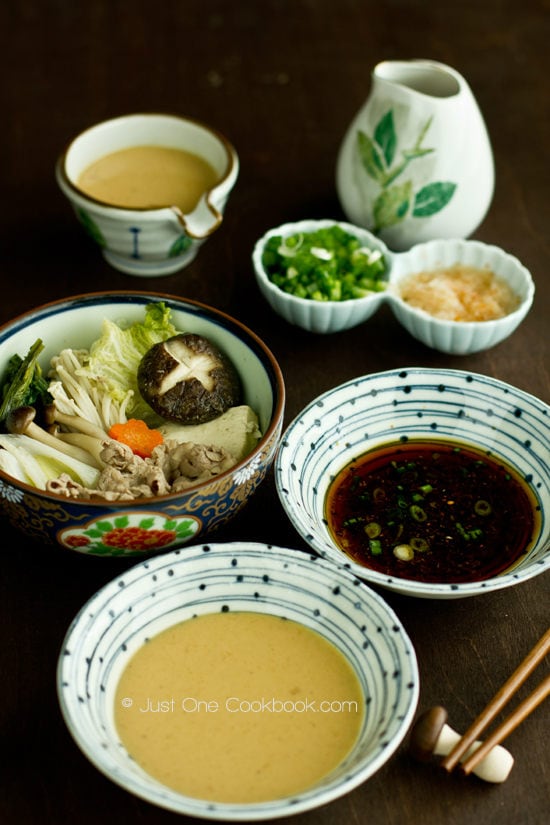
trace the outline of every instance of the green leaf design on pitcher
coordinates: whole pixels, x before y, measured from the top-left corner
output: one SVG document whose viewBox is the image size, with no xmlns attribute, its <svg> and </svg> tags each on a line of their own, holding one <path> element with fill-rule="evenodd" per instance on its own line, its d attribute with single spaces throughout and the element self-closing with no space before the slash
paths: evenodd
<svg viewBox="0 0 550 825">
<path fill-rule="evenodd" d="M 442 209 L 451 199 L 456 189 L 456 184 L 451 182 L 434 182 L 424 187 L 416 194 L 412 213 L 414 217 L 425 217 L 433 215 Z"/>
<path fill-rule="evenodd" d="M 397 159 L 396 154 L 398 142 L 394 118 L 393 109 L 388 109 L 376 124 L 372 138 L 360 129 L 357 133 L 357 146 L 360 162 L 367 175 L 377 183 L 381 191 L 374 201 L 373 210 L 376 232 L 400 222 L 408 215 L 414 218 L 425 218 L 434 215 L 446 206 L 453 196 L 458 184 L 451 182 L 432 182 L 422 187 L 418 192 L 414 193 L 411 179 L 396 186 L 395 181 L 400 177 L 411 163 L 435 151 L 436 150 L 422 145 L 431 125 L 432 118 L 428 119 L 421 127 L 414 145 L 401 150 Z"/>
<path fill-rule="evenodd" d="M 387 167 L 390 167 L 394 159 L 397 142 L 397 138 L 394 125 L 393 110 L 390 109 L 380 120 L 377 125 L 375 130 L 374 137 L 375 141 L 382 150 Z"/>
<path fill-rule="evenodd" d="M 358 146 L 360 159 L 364 169 L 373 179 L 383 183 L 385 175 L 384 164 L 382 158 L 383 157 L 374 143 L 367 134 L 359 130 L 358 135 Z"/>
<path fill-rule="evenodd" d="M 375 222 L 375 232 L 379 231 L 381 228 L 394 225 L 398 223 L 404 219 L 408 212 L 411 204 L 413 188 L 410 179 L 403 184 L 393 186 L 382 191 L 375 201 L 373 209 Z"/>
</svg>

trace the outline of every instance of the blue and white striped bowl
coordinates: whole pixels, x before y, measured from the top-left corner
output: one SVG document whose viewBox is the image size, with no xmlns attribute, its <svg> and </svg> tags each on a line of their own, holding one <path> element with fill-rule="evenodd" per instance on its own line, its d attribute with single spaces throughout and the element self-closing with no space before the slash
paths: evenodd
<svg viewBox="0 0 550 825">
<path fill-rule="evenodd" d="M 67 632 L 58 662 L 58 695 L 64 719 L 78 746 L 97 768 L 128 791 L 166 809 L 206 819 L 250 821 L 286 816 L 314 808 L 345 794 L 373 775 L 396 751 L 406 735 L 415 712 L 419 693 L 419 676 L 415 653 L 403 626 L 384 600 L 342 567 L 299 551 L 253 543 L 229 543 L 191 546 L 142 562 L 110 582 L 84 605 Z M 214 803 L 181 795 L 148 776 L 128 755 L 118 737 L 114 722 L 114 696 L 119 677 L 129 659 L 148 637 L 194 616 L 228 610 L 257 612 L 290 618 L 320 633 L 344 654 L 357 673 L 366 699 L 364 720 L 357 743 L 344 762 L 316 786 L 296 796 L 263 803 L 239 804 Z"/>
<path fill-rule="evenodd" d="M 276 486 L 282 505 L 298 533 L 319 555 L 346 565 L 356 575 L 374 584 L 411 596 L 442 599 L 477 595 L 515 585 L 548 570 L 550 562 L 550 407 L 533 396 L 491 377 L 450 369 L 407 368 L 359 377 L 329 391 L 312 401 L 290 425 L 284 434 L 275 463 Z M 477 446 L 508 464 L 527 482 L 540 508 L 540 526 L 536 538 L 528 551 L 512 569 L 485 581 L 455 584 L 418 582 L 377 572 L 355 562 L 336 545 L 329 531 L 325 516 L 325 499 L 330 483 L 341 469 L 353 459 L 376 446 L 408 438 L 453 440 Z"/>
</svg>

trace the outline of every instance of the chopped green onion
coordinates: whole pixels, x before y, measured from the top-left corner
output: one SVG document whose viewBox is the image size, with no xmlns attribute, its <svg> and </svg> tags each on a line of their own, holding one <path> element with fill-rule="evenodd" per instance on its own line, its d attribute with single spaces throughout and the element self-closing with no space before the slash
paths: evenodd
<svg viewBox="0 0 550 825">
<path fill-rule="evenodd" d="M 393 552 L 395 557 L 402 561 L 411 561 L 414 557 L 414 552 L 410 544 L 399 544 L 394 547 Z"/>
<path fill-rule="evenodd" d="M 374 501 L 377 503 L 384 500 L 386 498 L 386 494 L 383 488 L 379 487 L 378 487 L 374 489 L 373 494 Z"/>
<path fill-rule="evenodd" d="M 275 235 L 268 239 L 263 252 L 262 261 L 269 279 L 282 290 L 298 297 L 319 301 L 339 301 L 359 298 L 385 289 L 387 284 L 387 264 L 380 250 L 371 250 L 362 246 L 356 237 L 336 224 L 313 232 L 299 233 L 285 237 Z"/>
<path fill-rule="evenodd" d="M 366 533 L 369 538 L 375 538 L 379 536 L 381 532 L 381 526 L 376 522 L 370 522 L 364 528 Z"/>
<path fill-rule="evenodd" d="M 492 510 L 491 505 L 485 500 L 477 500 L 474 506 L 474 510 L 476 514 L 482 516 L 486 516 L 490 514 Z"/>
<path fill-rule="evenodd" d="M 350 517 L 344 521 L 344 525 L 343 526 L 347 527 L 352 526 L 356 524 L 360 524 L 363 520 L 362 518 L 356 517 Z"/>
<path fill-rule="evenodd" d="M 474 528 L 468 531 L 463 527 L 461 523 L 456 522 L 456 528 L 458 532 L 464 540 L 477 539 L 483 535 L 483 531 L 479 528 Z"/>
<path fill-rule="evenodd" d="M 428 541 L 421 537 L 412 537 L 409 543 L 415 552 L 425 552 L 429 549 L 429 545 Z"/>
<path fill-rule="evenodd" d="M 425 510 L 421 507 L 415 504 L 410 506 L 409 510 L 413 519 L 418 522 L 422 522 L 426 521 L 427 517 Z"/>
<path fill-rule="evenodd" d="M 373 556 L 380 555 L 382 552 L 382 546 L 380 540 L 376 539 L 369 539 L 369 547 L 370 551 Z"/>
</svg>

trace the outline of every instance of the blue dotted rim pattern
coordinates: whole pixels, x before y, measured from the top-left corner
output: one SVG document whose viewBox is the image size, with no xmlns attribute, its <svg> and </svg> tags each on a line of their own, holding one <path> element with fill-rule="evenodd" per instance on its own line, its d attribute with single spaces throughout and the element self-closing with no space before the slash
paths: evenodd
<svg viewBox="0 0 550 825">
<path fill-rule="evenodd" d="M 346 565 L 354 574 L 370 582 L 404 594 L 429 598 L 454 598 L 474 595 L 499 589 L 524 581 L 548 569 L 550 561 L 550 407 L 533 396 L 493 378 L 459 370 L 406 368 L 359 377 L 327 392 L 311 402 L 291 423 L 284 434 L 275 462 L 275 480 L 280 501 L 292 524 L 305 541 L 320 555 Z M 454 440 L 475 445 L 511 465 L 528 484 L 540 507 L 540 529 L 527 554 L 505 573 L 483 582 L 458 584 L 433 584 L 391 577 L 369 569 L 346 557 L 333 541 L 325 517 L 325 497 L 331 481 L 341 469 L 355 457 L 382 444 L 411 438 Z"/>
<path fill-rule="evenodd" d="M 284 816 L 315 808 L 345 794 L 374 774 L 395 752 L 403 740 L 414 717 L 419 695 L 419 673 L 414 649 L 399 619 L 380 596 L 342 567 L 300 551 L 256 543 L 201 544 L 173 551 L 135 566 L 97 592 L 75 617 L 66 635 L 58 661 L 57 690 L 63 717 L 78 746 L 98 769 L 127 790 L 165 809 L 209 819 L 252 821 Z M 260 612 L 285 617 L 314 629 L 341 649 L 357 672 L 365 697 L 365 716 L 358 742 L 344 763 L 312 789 L 290 798 L 255 804 L 220 804 L 182 796 L 149 777 L 128 755 L 118 738 L 114 723 L 114 695 L 120 675 L 130 657 L 150 637 L 172 625 L 199 615 L 227 610 Z"/>
</svg>

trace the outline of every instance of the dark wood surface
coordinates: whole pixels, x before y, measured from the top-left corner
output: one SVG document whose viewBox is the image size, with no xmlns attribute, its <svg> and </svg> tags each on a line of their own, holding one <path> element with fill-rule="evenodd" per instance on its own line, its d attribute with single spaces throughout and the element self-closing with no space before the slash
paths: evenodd
<svg viewBox="0 0 550 825">
<path fill-rule="evenodd" d="M 464 0 L 450 4 L 402 0 L 242 0 L 238 3 L 213 0 L 108 1 L 6 0 L 0 6 L 1 71 L 0 322 L 45 301 L 83 291 L 148 288 L 196 299 L 230 312 L 261 335 L 279 359 L 287 383 L 287 423 L 317 394 L 356 375 L 409 365 L 457 367 L 498 377 L 549 402 L 550 218 L 548 151 L 550 140 L 549 74 L 550 8 L 545 0 Z M 256 290 L 249 256 L 255 239 L 269 227 L 303 217 L 342 217 L 333 182 L 336 153 L 347 126 L 369 93 L 371 68 L 381 59 L 427 56 L 455 67 L 468 79 L 486 119 L 496 159 L 496 191 L 490 211 L 474 237 L 503 247 L 520 258 L 533 274 L 537 289 L 534 306 L 521 328 L 500 346 L 472 357 L 449 357 L 427 349 L 408 336 L 384 308 L 365 325 L 335 336 L 315 336 L 289 326 L 273 315 Z M 0 820 L 7 825 L 50 825 L 135 822 L 165 825 L 185 820 L 132 797 L 97 772 L 75 746 L 62 721 L 55 693 L 55 663 L 65 630 L 82 603 L 130 563 L 90 558 L 33 543 L 2 522 L 0 600 L 0 718 L 4 766 L 0 772 Z M 174 111 L 204 120 L 227 134 L 239 152 L 242 168 L 222 226 L 186 271 L 161 279 L 135 279 L 112 270 L 80 229 L 53 179 L 54 161 L 68 139 L 84 127 L 107 117 L 142 110 Z M 549 625 L 549 574 L 509 590 L 453 602 L 415 600 L 386 593 L 386 598 L 402 619 L 416 647 L 421 675 L 420 710 L 440 702 L 447 707 L 453 727 L 463 731 Z M 414 763 L 404 746 L 376 776 L 343 799 L 295 818 L 297 825 L 360 823 L 444 825 L 543 825 L 550 820 L 550 706 L 540 707 L 507 741 L 517 761 L 506 784 L 497 786 L 445 774 L 437 766 Z M 270 475 L 243 512 L 215 540 L 259 540 L 297 548 L 304 546 L 281 510 Z M 546 662 L 519 695 L 524 695 L 550 669 Z"/>
</svg>

